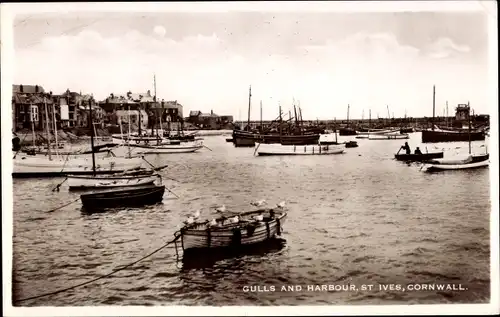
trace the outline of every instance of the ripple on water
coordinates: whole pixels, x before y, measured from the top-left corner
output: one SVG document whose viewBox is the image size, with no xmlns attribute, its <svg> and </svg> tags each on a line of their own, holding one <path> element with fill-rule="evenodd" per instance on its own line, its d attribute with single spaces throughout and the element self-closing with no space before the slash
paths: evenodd
<svg viewBox="0 0 500 317">
<path fill-rule="evenodd" d="M 429 175 L 419 171 L 420 165 L 399 164 L 392 159 L 400 141 L 374 142 L 359 140 L 359 148 L 346 150 L 345 155 L 328 157 L 254 157 L 252 148 L 235 148 L 221 137 L 205 137 L 205 143 L 213 152 L 206 151 L 191 155 L 152 155 L 149 161 L 156 165 L 170 164 L 162 173 L 167 186 L 180 197 L 166 194 L 163 203 L 145 208 L 126 209 L 98 214 L 82 214 L 80 201 L 51 213 L 42 213 L 79 197 L 62 185 L 60 193 L 50 191 L 61 179 L 14 180 L 14 289 L 15 298 L 22 298 L 101 276 L 142 257 L 172 238 L 178 226 L 196 209 L 202 209 L 202 219 L 216 215 L 212 207 L 225 205 L 228 210 L 249 210 L 251 201 L 266 199 L 269 207 L 285 199 L 288 209 L 288 219 L 284 225 L 285 246 L 235 258 L 197 259 L 177 263 L 174 249 L 167 247 L 146 260 L 98 282 L 70 292 L 21 303 L 34 306 L 89 305 L 274 305 L 445 303 L 485 302 L 489 300 L 489 227 L 490 207 L 488 170 Z M 327 292 L 243 292 L 244 285 L 298 285 L 338 283 L 408 282 L 438 280 L 443 283 L 461 282 L 470 289 L 462 293 Z M 418 147 L 420 134 L 411 134 L 410 143 Z M 456 144 L 436 144 L 439 148 L 464 147 Z M 169 181 L 168 176 L 181 182 Z"/>
</svg>

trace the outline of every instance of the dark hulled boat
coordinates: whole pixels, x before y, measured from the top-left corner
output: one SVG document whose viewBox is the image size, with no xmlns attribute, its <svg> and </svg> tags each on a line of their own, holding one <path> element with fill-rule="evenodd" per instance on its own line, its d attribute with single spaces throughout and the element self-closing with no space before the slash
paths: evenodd
<svg viewBox="0 0 500 317">
<path fill-rule="evenodd" d="M 434 153 L 411 154 L 395 154 L 395 159 L 401 161 L 411 161 L 422 162 L 427 161 L 432 159 L 436 159 L 443 158 L 444 153 L 442 152 L 436 152 Z"/>
<path fill-rule="evenodd" d="M 93 193 L 83 194 L 80 196 L 83 206 L 87 210 L 97 210 L 106 208 L 121 207 L 135 207 L 158 203 L 162 201 L 165 190 L 165 186 L 146 185 L 141 187 L 122 189 L 117 189 L 97 192 Z"/>
<path fill-rule="evenodd" d="M 425 143 L 451 142 L 461 142 L 476 141 L 480 141 L 485 140 L 485 135 L 484 131 L 476 131 L 472 132 L 462 131 L 440 130 L 422 130 L 422 142 Z"/>
<path fill-rule="evenodd" d="M 356 130 L 348 128 L 342 128 L 340 129 L 339 130 L 339 135 L 342 136 L 348 136 L 357 135 L 357 134 Z"/>
<path fill-rule="evenodd" d="M 238 130 L 233 130 L 233 141 L 236 146 L 254 146 L 256 142 L 261 143 L 268 144 L 272 144 L 277 143 L 285 145 L 305 145 L 318 144 L 320 133 L 305 133 L 301 135 L 288 135 L 270 134 L 266 134 L 256 133 Z"/>
</svg>

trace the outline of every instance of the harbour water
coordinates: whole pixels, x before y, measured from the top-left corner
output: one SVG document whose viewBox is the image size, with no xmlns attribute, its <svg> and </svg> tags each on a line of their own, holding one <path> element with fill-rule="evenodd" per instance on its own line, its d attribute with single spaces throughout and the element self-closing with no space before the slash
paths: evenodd
<svg viewBox="0 0 500 317">
<path fill-rule="evenodd" d="M 80 201 L 53 212 L 45 212 L 77 198 L 79 193 L 71 192 L 63 185 L 59 193 L 50 190 L 63 179 L 14 179 L 13 295 L 19 299 L 57 290 L 106 274 L 118 267 L 138 259 L 172 239 L 179 225 L 198 208 L 202 208 L 201 217 L 211 219 L 216 213 L 214 207 L 225 205 L 228 211 L 252 210 L 251 201 L 266 199 L 270 205 L 286 200 L 288 212 L 283 234 L 285 242 L 250 254 L 214 260 L 177 261 L 173 247 L 165 249 L 136 265 L 89 285 L 58 294 L 20 303 L 25 306 L 144 305 L 273 305 L 487 303 L 490 295 L 490 197 L 488 168 L 431 174 L 420 172 L 420 165 L 394 161 L 394 155 L 405 141 L 413 148 L 419 145 L 423 153 L 445 150 L 445 155 L 468 152 L 468 143 L 420 144 L 421 133 L 413 133 L 409 140 L 373 141 L 339 136 L 339 141 L 356 140 L 360 147 L 346 149 L 345 154 L 302 157 L 253 157 L 254 148 L 235 148 L 221 136 L 205 136 L 205 145 L 212 150 L 204 149 L 198 153 L 148 156 L 147 160 L 156 165 L 170 164 L 161 174 L 177 180 L 162 179 L 180 199 L 166 191 L 163 204 L 137 209 L 125 209 L 90 215 L 82 213 Z M 383 290 L 376 285 L 404 284 L 460 284 L 463 290 L 437 291 Z M 356 289 L 344 291 L 307 290 L 307 285 L 354 285 Z M 473 152 L 485 152 L 484 142 L 473 142 Z M 281 291 L 281 285 L 302 287 L 302 291 Z M 359 289 L 363 285 L 375 285 L 371 291 Z"/>
</svg>

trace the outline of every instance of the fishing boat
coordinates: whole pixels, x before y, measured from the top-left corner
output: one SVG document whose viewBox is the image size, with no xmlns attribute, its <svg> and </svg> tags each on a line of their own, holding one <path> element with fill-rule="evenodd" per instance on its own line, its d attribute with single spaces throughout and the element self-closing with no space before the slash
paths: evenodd
<svg viewBox="0 0 500 317">
<path fill-rule="evenodd" d="M 412 161 L 419 162 L 430 161 L 428 160 L 443 158 L 444 154 L 443 152 L 436 152 L 432 153 L 412 154 L 395 154 L 395 159 L 401 161 L 407 161 L 411 162 Z"/>
<path fill-rule="evenodd" d="M 405 139 L 409 139 L 409 135 L 408 134 L 392 133 L 387 133 L 385 134 L 369 135 L 368 139 L 371 140 L 392 140 Z"/>
<path fill-rule="evenodd" d="M 239 213 L 232 216 L 225 216 L 215 219 L 198 222 L 188 223 L 175 233 L 175 236 L 179 238 L 182 249 L 185 252 L 212 249 L 238 248 L 263 242 L 277 237 L 281 235 L 283 230 L 282 227 L 288 214 L 279 208 L 273 209 L 267 208 L 248 212 Z"/>
<path fill-rule="evenodd" d="M 185 142 L 177 144 L 165 145 L 151 146 L 141 145 L 137 145 L 133 146 L 137 149 L 137 154 L 162 154 L 185 153 L 190 153 L 195 152 L 199 150 L 204 147 L 203 142 L 201 141 L 196 141 L 192 142 Z"/>
<path fill-rule="evenodd" d="M 338 132 L 340 136 L 348 136 L 357 135 L 357 131 L 354 129 L 349 127 L 349 116 L 350 106 L 348 103 L 347 112 L 347 120 L 346 127 L 342 128 L 339 129 Z"/>
<path fill-rule="evenodd" d="M 469 120 L 469 152 L 467 157 L 461 158 L 448 158 L 436 159 L 428 161 L 428 164 L 422 166 L 426 172 L 434 172 L 448 170 L 456 170 L 473 169 L 485 167 L 489 167 L 489 155 L 487 152 L 483 154 L 475 155 L 472 154 L 471 144 L 472 138 L 471 134 L 470 107 L 469 108 Z"/>
<path fill-rule="evenodd" d="M 263 144 L 257 143 L 255 151 L 259 156 L 289 155 L 323 155 L 342 154 L 344 151 L 344 149 L 335 146 L 325 145 L 305 145 L 301 146 L 295 145 L 269 144 Z"/>
<path fill-rule="evenodd" d="M 121 189 L 114 189 L 105 191 L 101 191 L 93 193 L 88 193 L 80 195 L 83 206 L 86 210 L 97 210 L 106 208 L 121 207 L 135 207 L 158 203 L 162 201 L 166 186 L 146 185 L 145 186 Z"/>
<path fill-rule="evenodd" d="M 433 86 L 433 113 L 432 128 L 428 129 L 422 130 L 422 143 L 456 142 L 475 141 L 485 140 L 485 131 L 473 131 L 469 128 L 468 130 L 463 129 L 459 130 L 447 130 L 441 129 L 434 125 L 435 111 L 435 86 Z M 468 107 L 470 117 L 470 104 L 458 105 Z"/>
</svg>

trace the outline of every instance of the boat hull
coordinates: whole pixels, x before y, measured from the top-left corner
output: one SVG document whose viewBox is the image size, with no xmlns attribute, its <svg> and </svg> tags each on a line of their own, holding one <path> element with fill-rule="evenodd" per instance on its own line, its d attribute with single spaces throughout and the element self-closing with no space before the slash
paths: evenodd
<svg viewBox="0 0 500 317">
<path fill-rule="evenodd" d="M 105 191 L 96 193 L 84 194 L 80 196 L 83 206 L 87 211 L 92 210 L 99 210 L 108 208 L 123 207 L 135 207 L 158 203 L 162 201 L 165 190 L 165 186 L 145 186 L 140 188 Z"/>
<path fill-rule="evenodd" d="M 405 139 L 409 139 L 409 135 L 405 134 L 391 134 L 389 135 L 371 135 L 367 138 L 370 140 L 394 140 Z"/>
<path fill-rule="evenodd" d="M 321 135 L 315 133 L 300 135 L 284 135 L 262 134 L 254 133 L 243 131 L 238 130 L 234 130 L 232 135 L 234 142 L 235 146 L 255 146 L 256 143 L 267 144 L 299 145 L 303 145 L 318 144 L 319 139 Z"/>
<path fill-rule="evenodd" d="M 456 131 L 426 130 L 422 130 L 422 142 L 425 143 L 453 142 L 461 142 L 476 141 L 480 141 L 485 140 L 485 132 L 479 132 L 475 131 L 470 133 L 470 139 L 468 131 Z"/>
<path fill-rule="evenodd" d="M 474 169 L 488 167 L 489 165 L 489 161 L 482 161 L 478 162 L 475 162 L 463 164 L 432 164 L 426 167 L 426 172 L 434 172 L 450 170 Z"/>
<path fill-rule="evenodd" d="M 221 229 L 213 228 L 215 229 L 207 228 L 205 230 L 195 229 L 185 229 L 181 230 L 181 243 L 184 251 L 190 251 L 212 249 L 223 249 L 228 248 L 254 245 L 275 238 L 281 234 L 283 225 L 288 214 L 284 213 L 273 219 L 268 218 L 258 222 L 248 222 L 248 224 L 238 224 L 233 227 Z"/>
<path fill-rule="evenodd" d="M 325 155 L 342 154 L 344 151 L 344 149 L 338 147 L 327 145 L 303 145 L 299 146 L 293 145 L 267 144 L 261 144 L 257 143 L 256 153 L 260 156 L 289 155 Z"/>
<path fill-rule="evenodd" d="M 437 153 L 432 153 L 412 154 L 395 154 L 395 159 L 401 161 L 420 161 L 418 162 L 427 161 L 432 159 L 436 159 L 443 158 L 444 154 L 443 152 L 435 152 Z"/>
<path fill-rule="evenodd" d="M 132 176 L 116 176 L 112 175 L 108 177 L 106 176 L 87 176 L 67 175 L 67 181 L 70 189 L 104 188 L 125 187 L 141 186 L 142 185 L 152 184 L 158 179 L 158 175 Z"/>
<path fill-rule="evenodd" d="M 89 175 L 94 174 L 91 156 L 87 156 L 75 158 L 70 158 L 66 159 L 61 157 L 50 160 L 45 156 L 33 155 L 35 156 L 17 156 L 14 160 L 13 177 L 37 177 L 60 176 L 65 176 L 70 174 L 81 175 Z M 111 174 L 124 171 L 130 169 L 136 169 L 141 167 L 144 162 L 141 158 L 125 158 L 113 157 L 111 158 L 96 158 L 95 163 L 96 169 L 95 174 Z"/>
<path fill-rule="evenodd" d="M 203 148 L 203 144 L 199 141 L 193 143 L 189 144 L 185 143 L 177 145 L 173 145 L 151 146 L 146 146 L 136 145 L 133 147 L 138 148 L 137 154 L 162 154 L 185 153 L 190 153 L 195 152 Z"/>
<path fill-rule="evenodd" d="M 355 130 L 351 129 L 343 128 L 344 129 L 339 129 L 339 135 L 342 136 L 348 136 L 357 135 L 357 132 Z"/>
</svg>

